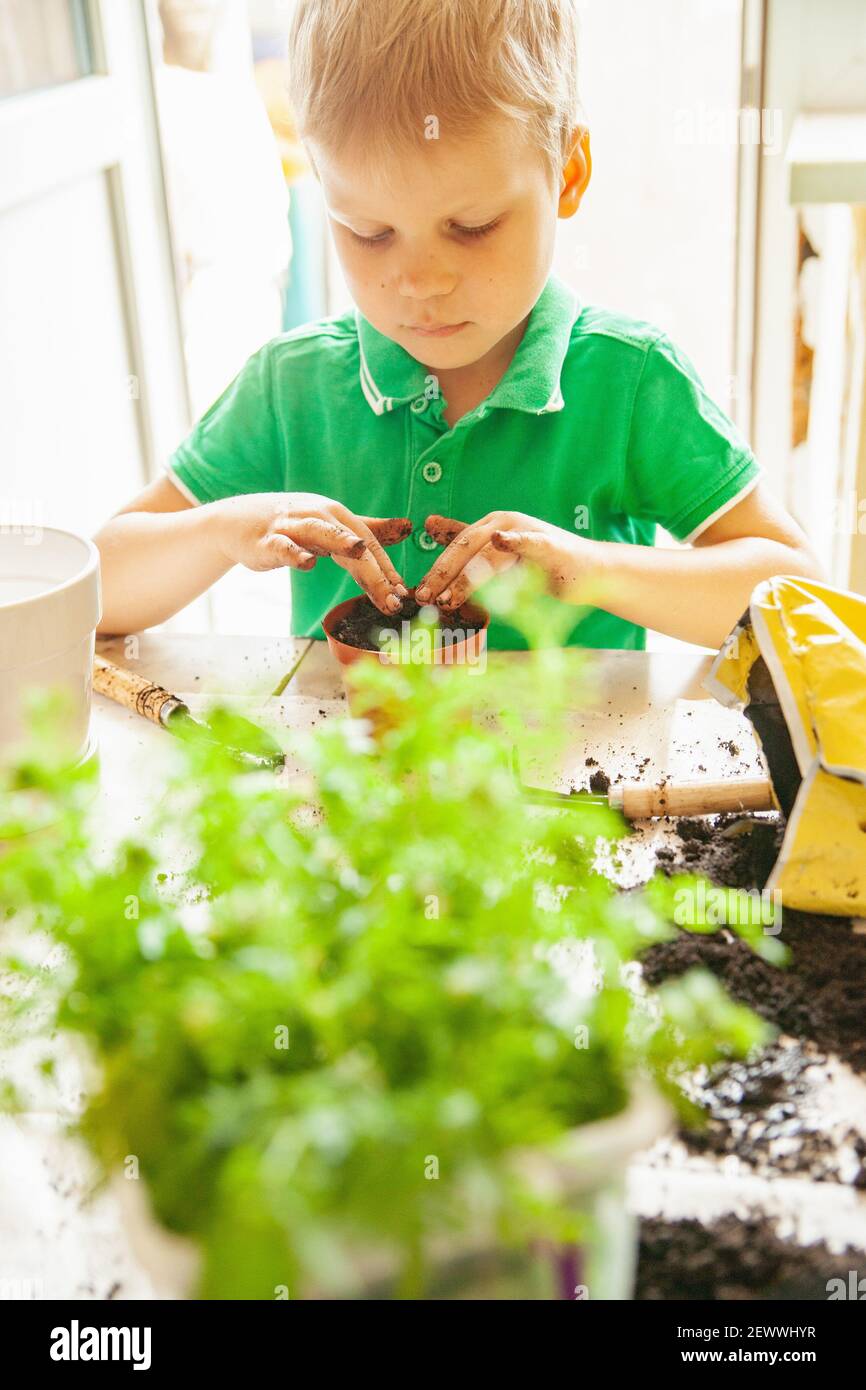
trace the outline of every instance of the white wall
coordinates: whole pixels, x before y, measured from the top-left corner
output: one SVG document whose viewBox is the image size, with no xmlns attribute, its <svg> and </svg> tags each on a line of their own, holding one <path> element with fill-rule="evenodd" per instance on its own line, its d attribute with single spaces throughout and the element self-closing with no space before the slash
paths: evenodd
<svg viewBox="0 0 866 1390">
<path fill-rule="evenodd" d="M 769 0 L 766 47 L 767 57 L 764 105 L 781 112 L 785 145 L 798 112 L 866 110 L 866 5 L 863 0 Z M 758 255 L 758 312 L 756 330 L 754 440 L 759 456 L 783 498 L 790 501 L 791 417 L 793 358 L 793 321 L 797 247 L 795 211 L 788 202 L 788 172 L 783 155 L 762 160 L 761 206 Z M 808 526 L 808 516 L 799 519 Z"/>
<path fill-rule="evenodd" d="M 739 87 L 740 0 L 581 0 L 581 93 L 591 133 L 594 175 L 577 217 L 559 224 L 556 268 L 584 298 L 660 324 L 685 349 L 721 405 L 729 407 L 732 375 L 737 145 L 724 138 L 725 125 L 715 114 L 737 108 Z"/>
<path fill-rule="evenodd" d="M 122 294 L 105 174 L 96 174 L 6 210 L 0 219 L 0 491 L 5 521 L 21 518 L 90 533 L 145 482 L 133 373 L 121 304 Z"/>
</svg>

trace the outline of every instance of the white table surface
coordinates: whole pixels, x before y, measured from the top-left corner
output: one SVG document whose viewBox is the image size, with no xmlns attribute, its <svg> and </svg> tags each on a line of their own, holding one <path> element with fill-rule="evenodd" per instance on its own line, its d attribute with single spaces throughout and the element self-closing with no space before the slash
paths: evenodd
<svg viewBox="0 0 866 1390">
<path fill-rule="evenodd" d="M 701 688 L 712 658 L 698 651 L 693 654 L 574 650 L 574 703 L 568 711 L 565 756 L 561 767 L 531 777 L 524 767 L 524 778 L 554 787 L 585 786 L 589 776 L 586 758 L 592 756 L 611 776 L 658 782 L 663 774 L 674 780 L 765 775 L 764 765 L 748 722 L 735 711 L 725 710 Z M 113 638 L 98 644 L 103 656 L 142 674 L 184 698 L 195 712 L 211 698 L 230 697 L 241 702 L 246 710 L 289 730 L 304 729 L 345 713 L 345 699 L 339 670 L 324 642 L 290 639 L 164 635 L 156 632 L 135 639 Z M 136 715 L 96 695 L 93 722 L 99 748 L 103 796 L 112 806 L 112 818 L 122 815 L 132 799 L 141 804 L 149 789 L 157 796 L 165 766 L 167 734 Z M 490 653 L 490 663 L 525 661 L 523 653 Z M 273 693 L 298 662 L 297 670 L 280 697 Z M 729 741 L 740 751 L 735 757 L 722 744 Z"/>
</svg>

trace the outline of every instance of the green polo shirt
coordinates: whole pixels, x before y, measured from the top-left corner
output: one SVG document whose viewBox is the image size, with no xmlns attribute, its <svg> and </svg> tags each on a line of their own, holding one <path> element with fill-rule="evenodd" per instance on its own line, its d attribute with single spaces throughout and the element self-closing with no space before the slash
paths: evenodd
<svg viewBox="0 0 866 1390">
<path fill-rule="evenodd" d="M 531 314 L 522 340 L 504 377 L 481 404 L 450 428 L 442 415 L 448 403 L 423 365 L 354 310 L 300 327 L 265 343 L 203 416 L 168 464 L 169 477 L 192 502 L 203 503 L 245 492 L 312 491 L 338 500 L 358 514 L 411 517 L 414 534 L 388 553 L 407 584 L 416 585 L 441 550 L 423 529 L 426 516 L 434 512 L 471 522 L 494 510 L 518 510 L 590 538 L 652 546 L 658 523 L 679 540 L 689 541 L 756 484 L 760 468 L 744 440 L 704 389 L 691 364 L 664 334 L 645 322 L 577 302 L 571 290 L 551 275 Z M 335 604 L 359 591 L 350 575 L 329 559 L 320 559 L 310 572 L 292 572 L 292 632 L 321 638 L 321 618 Z M 576 609 L 569 645 L 640 649 L 645 645 L 645 630 L 598 608 Z M 514 629 L 495 621 L 488 632 L 491 648 L 517 648 L 526 645 Z"/>
</svg>

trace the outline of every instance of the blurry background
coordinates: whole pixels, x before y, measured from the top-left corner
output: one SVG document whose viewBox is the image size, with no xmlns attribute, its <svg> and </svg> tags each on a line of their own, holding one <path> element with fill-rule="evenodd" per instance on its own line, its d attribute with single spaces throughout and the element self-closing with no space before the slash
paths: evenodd
<svg viewBox="0 0 866 1390">
<path fill-rule="evenodd" d="M 331 249 L 318 191 L 295 138 L 284 92 L 284 44 L 291 0 L 0 0 L 0 525 L 56 523 L 89 533 L 159 471 L 180 438 L 261 342 L 286 328 L 345 307 L 349 300 Z M 866 5 L 853 0 L 583 0 L 581 89 L 594 147 L 594 180 L 578 217 L 560 225 L 555 268 L 582 297 L 655 321 L 685 348 L 713 394 L 750 438 L 776 491 L 810 533 L 837 583 L 866 591 Z M 237 571 L 171 623 L 176 629 L 283 633 L 288 630 L 289 576 Z"/>
</svg>

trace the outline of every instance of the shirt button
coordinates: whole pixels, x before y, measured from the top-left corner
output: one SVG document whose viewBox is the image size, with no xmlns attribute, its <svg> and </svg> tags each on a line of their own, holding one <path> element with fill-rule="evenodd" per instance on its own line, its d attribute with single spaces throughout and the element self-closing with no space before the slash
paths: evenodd
<svg viewBox="0 0 866 1390">
<path fill-rule="evenodd" d="M 424 464 L 421 471 L 423 477 L 428 483 L 435 484 L 442 478 L 442 466 L 437 462 L 431 460 Z"/>
<path fill-rule="evenodd" d="M 422 396 L 415 399 L 411 402 L 410 408 L 414 413 L 418 414 L 422 413 L 426 410 L 428 402 L 426 397 Z"/>
<path fill-rule="evenodd" d="M 418 537 L 418 543 L 421 548 L 426 551 L 430 551 L 436 549 L 438 544 L 426 531 L 422 531 Z"/>
</svg>

